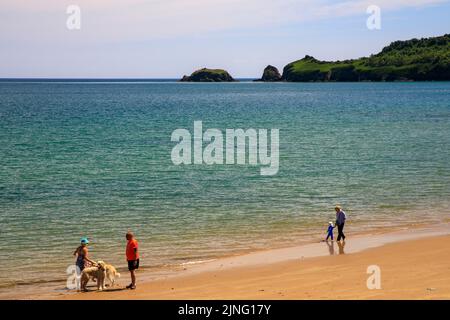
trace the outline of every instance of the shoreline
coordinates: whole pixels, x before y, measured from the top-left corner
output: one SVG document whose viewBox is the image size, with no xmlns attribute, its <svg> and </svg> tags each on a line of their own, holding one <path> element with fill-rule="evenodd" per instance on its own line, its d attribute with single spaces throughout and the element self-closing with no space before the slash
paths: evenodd
<svg viewBox="0 0 450 320">
<path fill-rule="evenodd" d="M 203 278 L 214 273 L 224 274 L 245 272 L 267 268 L 284 268 L 288 265 L 302 263 L 309 264 L 313 261 L 331 259 L 327 262 L 319 262 L 316 267 L 321 267 L 321 264 L 335 263 L 338 257 L 349 256 L 356 256 L 394 244 L 406 244 L 421 240 L 430 241 L 437 237 L 450 237 L 450 223 L 443 223 L 439 225 L 400 227 L 371 233 L 367 235 L 351 235 L 343 246 L 334 241 L 332 246 L 327 242 L 312 243 L 284 248 L 269 249 L 225 257 L 198 263 L 180 265 L 179 269 L 164 273 L 157 273 L 153 271 L 138 272 L 138 281 L 139 289 L 135 291 L 121 290 L 124 286 L 128 284 L 129 278 L 128 272 L 122 272 L 122 277 L 117 280 L 118 285 L 116 288 L 100 292 L 79 293 L 74 290 L 68 290 L 64 288 L 59 289 L 47 287 L 35 291 L 33 289 L 21 291 L 16 288 L 11 294 L 1 293 L 0 298 L 5 299 L 160 299 L 164 298 L 175 299 L 180 298 L 189 299 L 198 299 L 195 295 L 190 297 L 168 296 L 162 292 L 157 293 L 152 288 L 161 286 L 165 283 L 174 283 L 173 285 L 179 287 L 181 283 L 197 278 L 200 284 Z M 220 277 L 216 274 L 213 278 Z"/>
<path fill-rule="evenodd" d="M 368 237 L 355 237 L 352 241 L 348 240 L 345 246 L 345 255 L 340 252 L 326 256 L 327 247 L 321 252 L 317 252 L 315 247 L 325 243 L 261 252 L 214 261 L 194 268 L 182 275 L 146 282 L 144 278 L 136 291 L 121 290 L 106 292 L 93 292 L 68 295 L 59 298 L 88 300 L 97 299 L 194 299 L 202 300 L 219 299 L 271 299 L 450 299 L 450 226 L 447 224 L 438 229 L 428 228 L 402 231 Z M 381 273 L 381 290 L 371 290 L 367 289 L 368 266 L 379 266 Z"/>
<path fill-rule="evenodd" d="M 141 262 L 140 273 L 147 280 L 154 280 L 179 275 L 184 269 L 193 267 L 217 260 L 243 256 L 250 254 L 267 251 L 296 247 L 302 247 L 313 243 L 317 243 L 324 238 L 322 230 L 316 227 L 306 234 L 300 233 L 298 236 L 290 235 L 291 243 L 272 241 L 268 241 L 266 246 L 247 248 L 237 248 L 219 254 L 202 257 L 193 257 L 177 263 L 161 263 L 158 265 L 147 264 L 144 262 L 154 262 L 151 256 L 147 259 L 148 253 L 144 256 Z M 73 293 L 65 288 L 66 277 L 64 275 L 67 265 L 63 265 L 59 273 L 59 277 L 55 277 L 53 272 L 46 275 L 47 278 L 35 277 L 30 281 L 21 281 L 9 284 L 0 284 L 0 298 L 8 298 L 14 290 L 14 296 L 27 299 L 34 296 L 52 296 L 59 295 L 61 292 L 69 294 Z M 366 227 L 365 233 L 373 235 L 390 233 L 407 229 L 414 229 L 438 225 L 438 222 L 430 220 L 423 223 L 411 222 Z M 354 237 L 358 237 L 364 234 L 361 227 L 364 225 L 359 222 L 353 221 L 345 228 Z M 120 273 L 128 273 L 127 265 L 123 264 L 116 264 L 112 263 Z M 445 223 L 450 222 L 450 218 L 439 221 Z"/>
</svg>

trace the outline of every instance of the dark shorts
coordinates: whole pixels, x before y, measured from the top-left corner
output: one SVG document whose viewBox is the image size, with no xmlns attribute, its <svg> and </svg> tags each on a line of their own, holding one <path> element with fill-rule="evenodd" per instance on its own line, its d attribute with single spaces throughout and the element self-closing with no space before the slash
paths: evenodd
<svg viewBox="0 0 450 320">
<path fill-rule="evenodd" d="M 85 263 L 84 259 L 80 258 L 78 260 L 77 258 L 75 265 L 76 263 L 77 271 L 78 272 L 81 274 L 81 273 L 85 268 Z"/>
<path fill-rule="evenodd" d="M 139 268 L 139 259 L 135 260 L 128 260 L 128 267 L 129 271 L 131 271 L 135 270 Z"/>
</svg>

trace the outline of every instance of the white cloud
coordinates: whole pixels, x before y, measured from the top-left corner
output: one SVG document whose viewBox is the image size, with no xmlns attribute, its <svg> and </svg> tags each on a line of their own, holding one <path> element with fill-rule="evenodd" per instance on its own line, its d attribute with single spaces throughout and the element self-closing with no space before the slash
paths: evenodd
<svg viewBox="0 0 450 320">
<path fill-rule="evenodd" d="M 420 7 L 442 2 L 446 0 L 379 0 L 336 1 L 314 0 L 197 0 L 193 1 L 183 0 L 156 0 L 152 1 L 134 1 L 132 5 L 125 7 L 108 5 L 111 9 L 111 16 L 106 14 L 99 20 L 97 25 L 100 29 L 106 25 L 113 27 L 118 33 L 136 34 L 140 36 L 157 37 L 162 37 L 184 35 L 196 35 L 225 30 L 265 27 L 269 27 L 297 22 L 303 22 L 356 15 L 366 15 L 366 10 L 369 5 L 376 4 L 383 10 L 390 11 L 410 7 Z M 97 6 L 97 14 L 104 12 L 102 8 Z M 114 28 L 115 24 L 119 24 L 119 28 Z"/>
<path fill-rule="evenodd" d="M 358 15 L 365 15 L 367 6 L 374 4 L 385 10 L 397 10 L 409 7 L 419 7 L 446 2 L 446 0 L 365 0 L 348 1 L 304 0 L 149 0 L 64 0 L 56 2 L 52 0 L 31 1 L 27 0 L 2 0 L 2 18 L 0 22 L 1 37 L 32 39 L 51 40 L 66 35 L 65 22 L 65 8 L 70 4 L 78 4 L 82 10 L 82 30 L 85 41 L 114 40 L 122 41 L 130 40 L 134 41 L 154 38 L 197 35 L 226 30 L 236 30 L 257 27 L 269 27 L 289 23 Z"/>
</svg>

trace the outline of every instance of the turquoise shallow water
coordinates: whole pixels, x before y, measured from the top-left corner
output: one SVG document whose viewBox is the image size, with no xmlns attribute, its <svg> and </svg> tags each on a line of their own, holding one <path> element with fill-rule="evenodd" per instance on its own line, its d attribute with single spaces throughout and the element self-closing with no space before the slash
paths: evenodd
<svg viewBox="0 0 450 320">
<path fill-rule="evenodd" d="M 117 82 L 0 82 L 0 286 L 43 280 L 39 273 L 45 270 L 47 280 L 64 279 L 65 269 L 73 260 L 71 254 L 82 235 L 91 239 L 91 256 L 124 267 L 124 233 L 131 228 L 140 240 L 143 266 L 150 267 L 171 266 L 255 249 L 289 245 L 321 238 L 329 220 L 333 220 L 333 206 L 342 203 L 349 216 L 348 232 L 369 230 L 376 227 L 423 222 L 438 222 L 450 218 L 450 83 L 272 83 L 203 84 L 142 82 L 137 83 Z M 260 176 L 260 167 L 246 165 L 174 166 L 169 155 L 175 143 L 170 141 L 172 131 L 178 128 L 193 130 L 194 120 L 202 120 L 204 128 L 280 129 L 280 171 L 275 177 Z"/>
</svg>

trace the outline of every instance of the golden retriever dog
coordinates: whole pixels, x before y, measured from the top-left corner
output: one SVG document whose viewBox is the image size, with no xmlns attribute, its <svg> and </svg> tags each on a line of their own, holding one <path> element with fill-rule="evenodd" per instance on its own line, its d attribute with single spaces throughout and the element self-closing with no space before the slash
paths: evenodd
<svg viewBox="0 0 450 320">
<path fill-rule="evenodd" d="M 105 282 L 106 274 L 105 263 L 101 261 L 99 261 L 96 267 L 92 267 L 86 268 L 81 272 L 80 286 L 82 291 L 87 291 L 87 284 L 91 278 L 96 280 L 97 282 L 97 289 L 101 291 L 105 288 Z"/>
<path fill-rule="evenodd" d="M 106 278 L 110 283 L 111 287 L 113 287 L 114 286 L 116 277 L 119 278 L 120 278 L 120 274 L 113 265 L 108 264 L 102 261 L 97 262 L 100 263 L 102 263 L 104 265 L 106 272 Z"/>
</svg>

